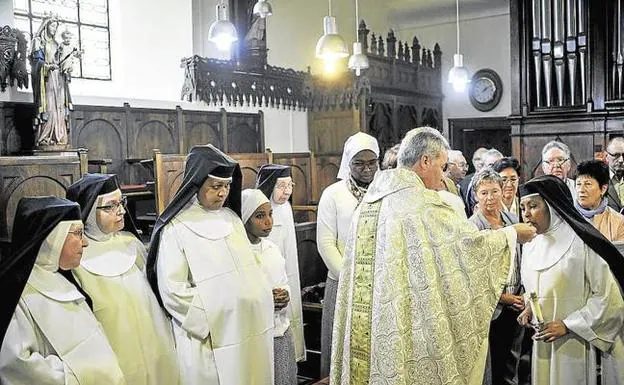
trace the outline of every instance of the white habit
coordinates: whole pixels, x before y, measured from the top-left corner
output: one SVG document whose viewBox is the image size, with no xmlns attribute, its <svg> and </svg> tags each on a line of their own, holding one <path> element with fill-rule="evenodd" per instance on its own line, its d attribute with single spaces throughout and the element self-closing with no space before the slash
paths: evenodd
<svg viewBox="0 0 624 385">
<path fill-rule="evenodd" d="M 164 228 L 161 234 L 157 270 L 160 294 L 165 307 L 171 316 L 182 374 L 181 383 L 185 385 L 273 385 L 273 301 L 271 288 L 256 261 L 241 220 L 228 208 L 212 211 L 203 209 L 195 196 Z"/>
<path fill-rule="evenodd" d="M 128 384 L 137 385 L 174 385 L 179 383 L 179 372 L 171 327 L 144 275 L 144 262 L 147 253 L 145 247 L 133 234 L 126 232 L 119 232 L 101 241 L 89 237 L 89 247 L 85 249 L 80 267 L 72 271 L 76 280 L 92 299 L 94 314 L 101 324 L 115 353 Z"/>
<path fill-rule="evenodd" d="M 624 303 L 620 289 L 607 264 L 599 255 L 589 248 L 567 223 L 550 206 L 551 224 L 547 232 L 539 235 L 531 242 L 523 246 L 521 277 L 527 293 L 536 292 L 545 322 L 562 320 L 570 332 L 552 343 L 537 341 L 533 342 L 532 369 L 532 379 L 535 384 L 546 385 L 596 384 L 596 348 L 601 354 L 603 365 L 603 384 L 608 385 L 624 384 L 624 347 L 623 342 Z"/>
</svg>

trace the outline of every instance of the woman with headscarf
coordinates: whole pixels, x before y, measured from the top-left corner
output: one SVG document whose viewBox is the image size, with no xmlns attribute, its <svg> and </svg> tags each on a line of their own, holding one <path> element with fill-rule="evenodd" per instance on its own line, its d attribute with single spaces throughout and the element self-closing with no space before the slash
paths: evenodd
<svg viewBox="0 0 624 385">
<path fill-rule="evenodd" d="M 519 323 L 526 325 L 531 323 L 539 325 L 534 338 L 532 361 L 532 381 L 536 384 L 560 385 L 577 384 L 595 384 L 598 373 L 597 362 L 602 362 L 602 384 L 624 384 L 624 301 L 621 290 L 624 279 L 624 269 L 623 258 L 614 246 L 575 210 L 570 190 L 562 180 L 553 176 L 542 176 L 527 182 L 520 190 L 523 219 L 535 227 L 538 234 L 531 242 L 524 245 L 521 272 L 522 281 L 529 298 L 525 311 L 519 316 Z"/>
<path fill-rule="evenodd" d="M 603 161 L 597 160 L 591 160 L 580 163 L 577 167 L 576 189 L 577 199 L 574 203 L 577 210 L 589 221 L 610 241 L 624 241 L 624 216 L 608 206 L 608 200 L 606 196 L 609 186 L 610 177 L 609 168 Z"/>
<path fill-rule="evenodd" d="M 338 175 L 340 180 L 329 186 L 323 191 L 318 205 L 317 222 L 317 248 L 328 269 L 328 274 L 325 289 L 321 327 L 321 378 L 328 376 L 330 371 L 330 367 L 334 311 L 340 274 L 342 268 L 345 244 L 349 233 L 352 216 L 365 194 L 368 186 L 372 181 L 378 169 L 379 146 L 375 138 L 362 132 L 358 132 L 347 139 L 345 143 Z"/>
<path fill-rule="evenodd" d="M 303 329 L 303 321 L 300 277 L 297 246 L 295 227 L 292 207 L 289 201 L 292 193 L 294 184 L 292 178 L 290 167 L 276 164 L 266 164 L 259 170 L 256 182 L 256 188 L 262 191 L 271 202 L 274 224 L 268 239 L 277 245 L 285 260 L 290 290 L 290 302 L 287 308 L 291 324 L 295 347 L 295 353 L 297 361 L 305 360 L 306 356 Z"/>
<path fill-rule="evenodd" d="M 297 368 L 293 337 L 290 327 L 290 321 L 286 307 L 289 302 L 289 289 L 285 260 L 277 246 L 267 238 L 272 230 L 273 222 L 273 210 L 270 202 L 263 192 L 257 189 L 247 189 L 242 191 L 242 218 L 251 246 L 254 251 L 256 258 L 272 288 L 275 308 L 274 317 L 274 357 L 275 385 L 292 385 L 297 384 Z"/>
<path fill-rule="evenodd" d="M 83 250 L 88 244 L 84 237 L 79 204 L 55 197 L 21 198 L 18 204 L 12 234 L 12 253 L 0 261 L 0 289 L 2 296 L 0 303 L 0 384 L 7 385 L 93 385 L 99 384 L 126 385 L 116 357 L 98 322 L 89 308 L 88 299 L 78 288 L 64 277 L 63 273 L 79 266 Z"/>
<path fill-rule="evenodd" d="M 85 233 L 90 245 L 84 252 L 80 267 L 73 269 L 72 272 L 78 283 L 92 299 L 95 316 L 100 322 L 116 354 L 127 382 L 134 385 L 176 385 L 180 381 L 171 326 L 145 278 L 144 269 L 147 252 L 142 242 L 137 238 L 138 234 L 130 217 L 125 209 L 125 203 L 115 175 L 87 174 L 68 188 L 67 198 L 80 204 Z"/>
<path fill-rule="evenodd" d="M 242 175 L 238 163 L 212 145 L 193 147 L 187 157 L 183 181 L 179 190 L 156 221 L 147 260 L 147 277 L 157 297 L 171 317 L 181 371 L 181 384 L 188 385 L 273 385 L 273 298 L 270 286 L 256 261 L 240 217 Z"/>
</svg>

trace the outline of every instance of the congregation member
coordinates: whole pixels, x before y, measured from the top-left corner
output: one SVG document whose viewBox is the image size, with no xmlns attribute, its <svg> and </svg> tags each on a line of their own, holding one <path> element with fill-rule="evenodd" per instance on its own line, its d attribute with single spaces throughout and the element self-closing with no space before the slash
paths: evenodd
<svg viewBox="0 0 624 385">
<path fill-rule="evenodd" d="M 192 147 L 187 158 L 181 187 L 156 221 L 146 265 L 148 279 L 156 296 L 170 315 L 181 369 L 181 383 L 186 385 L 273 385 L 273 299 L 271 287 L 257 263 L 241 219 L 241 193 L 242 175 L 238 163 L 212 145 Z"/>
<path fill-rule="evenodd" d="M 456 186 L 466 175 L 468 169 L 468 165 L 464 156 L 461 151 L 455 150 L 450 150 L 448 153 L 448 160 L 445 172 L 445 177 L 451 179 Z"/>
<path fill-rule="evenodd" d="M 580 163 L 577 167 L 576 190 L 577 199 L 574 203 L 576 208 L 584 218 L 592 223 L 597 228 L 600 233 L 610 241 L 624 241 L 624 216 L 608 206 L 608 199 L 606 195 L 609 185 L 609 167 L 603 162 L 599 160 L 591 160 Z"/>
<path fill-rule="evenodd" d="M 475 174 L 472 174 L 467 184 L 462 181 L 463 187 L 460 183 L 460 188 L 461 192 L 466 208 L 466 213 L 469 217 L 473 214 L 477 201 L 472 180 Z M 479 166 L 479 170 L 484 167 L 492 166 L 495 162 L 503 158 L 503 154 L 495 148 L 487 149 L 481 152 L 480 157 Z"/>
<path fill-rule="evenodd" d="M 287 308 L 290 289 L 288 283 L 285 260 L 276 244 L 267 239 L 273 227 L 273 211 L 271 203 L 261 190 L 254 189 L 247 189 L 242 191 L 242 219 L 250 242 L 258 263 L 261 267 L 272 288 L 275 308 L 274 317 L 274 371 L 275 385 L 297 385 L 297 368 L 293 338 Z"/>
<path fill-rule="evenodd" d="M 397 162 L 397 158 L 398 150 L 400 146 L 400 144 L 396 144 L 385 152 L 383 159 L 381 163 L 381 167 L 380 167 L 382 170 L 396 168 Z"/>
<path fill-rule="evenodd" d="M 524 331 L 516 321 L 520 311 L 524 309 L 524 301 L 521 288 L 520 268 L 521 260 L 519 246 L 516 251 L 515 263 L 493 315 L 489 332 L 489 357 L 484 384 L 502 385 L 515 383 Z M 473 178 L 479 208 L 470 219 L 480 230 L 490 229 L 495 230 L 518 223 L 518 217 L 503 208 L 503 191 L 505 187 L 503 177 L 496 171 L 489 167 L 483 167 Z"/>
<path fill-rule="evenodd" d="M 125 208 L 125 203 L 115 175 L 87 174 L 68 188 L 67 198 L 80 204 L 85 235 L 89 242 L 89 247 L 84 250 L 80 266 L 72 270 L 77 282 L 93 301 L 94 314 L 100 323 L 116 355 L 127 383 L 135 385 L 174 385 L 179 383 L 179 372 L 171 327 L 145 277 L 144 270 L 147 251 L 138 237 L 138 233 Z"/>
<path fill-rule="evenodd" d="M 262 191 L 270 201 L 273 212 L 273 229 L 267 238 L 277 245 L 285 261 L 290 291 L 290 301 L 287 307 L 295 346 L 295 355 L 298 362 L 306 359 L 305 343 L 303 331 L 303 319 L 300 278 L 296 234 L 293 212 L 290 200 L 293 191 L 294 185 L 290 166 L 269 164 L 261 167 L 256 180 L 256 188 Z"/>
<path fill-rule="evenodd" d="M 0 259 L 0 289 L 2 293 L 0 304 L 0 383 L 4 385 L 101 385 L 132 385 L 125 381 L 117 359 L 99 323 L 90 309 L 87 296 L 61 274 L 79 266 L 83 251 L 89 242 L 84 238 L 79 204 L 65 199 L 54 197 L 27 197 L 20 200 L 17 206 L 12 235 L 12 253 Z"/>
<path fill-rule="evenodd" d="M 532 361 L 532 384 L 566 385 L 573 384 L 594 384 L 615 385 L 624 383 L 624 301 L 621 290 L 624 280 L 624 266 L 621 255 L 613 245 L 575 209 L 573 199 L 568 187 L 559 177 L 541 176 L 526 183 L 520 189 L 523 220 L 534 225 L 538 234 L 532 241 L 524 245 L 521 272 L 522 282 L 528 294 L 534 294 L 534 300 L 525 309 L 518 321 L 524 325 L 534 324 L 537 330 L 534 339 Z M 601 382 L 597 382 L 597 362 L 601 362 Z"/>
<path fill-rule="evenodd" d="M 609 143 L 606 150 L 606 155 L 605 159 L 609 167 L 609 185 L 607 193 L 608 201 L 608 205 L 617 212 L 621 212 L 624 205 L 624 138 L 620 137 L 614 137 Z"/>
<path fill-rule="evenodd" d="M 549 141 L 543 148 L 541 153 L 542 157 L 542 169 L 545 175 L 552 175 L 561 179 L 568 187 L 572 195 L 573 199 L 575 199 L 576 189 L 574 180 L 568 177 L 571 169 L 571 152 L 568 146 L 562 142 L 554 141 Z"/>
<path fill-rule="evenodd" d="M 323 192 L 319 201 L 317 217 L 317 245 L 319 253 L 328 269 L 328 273 L 326 282 L 321 325 L 321 379 L 329 375 L 332 343 L 332 333 L 334 322 L 334 313 L 338 283 L 343 265 L 345 246 L 351 223 L 352 215 L 364 196 L 368 187 L 378 170 L 378 162 L 379 148 L 377 140 L 373 137 L 363 132 L 358 132 L 347 139 L 345 143 L 338 175 L 339 181 L 327 187 Z"/>
<path fill-rule="evenodd" d="M 400 146 L 397 169 L 381 171 L 375 178 L 353 216 L 353 227 L 345 246 L 345 259 L 337 296 L 332 357 L 331 383 L 337 385 L 377 383 L 413 384 L 454 383 L 481 384 L 487 357 L 489 323 L 515 260 L 516 243 L 530 241 L 536 232 L 532 225 L 520 223 L 498 230 L 480 231 L 443 202 L 436 190 L 441 188 L 443 170 L 449 148 L 446 140 L 436 129 L 424 127 L 409 131 Z"/>
<path fill-rule="evenodd" d="M 506 157 L 499 160 L 492 165 L 492 168 L 501 175 L 503 183 L 502 198 L 503 209 L 519 218 L 520 213 L 518 193 L 519 182 L 520 166 L 518 160 L 513 157 Z"/>
</svg>

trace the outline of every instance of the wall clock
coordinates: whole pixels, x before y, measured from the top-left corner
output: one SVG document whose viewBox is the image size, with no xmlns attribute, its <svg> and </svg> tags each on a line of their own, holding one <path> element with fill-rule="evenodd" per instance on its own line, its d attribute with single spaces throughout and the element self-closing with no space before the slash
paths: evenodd
<svg viewBox="0 0 624 385">
<path fill-rule="evenodd" d="M 503 85 L 500 76 L 494 71 L 490 69 L 481 69 L 473 75 L 470 83 L 469 94 L 469 98 L 472 105 L 479 111 L 490 111 L 496 107 L 500 102 L 503 90 Z"/>
</svg>

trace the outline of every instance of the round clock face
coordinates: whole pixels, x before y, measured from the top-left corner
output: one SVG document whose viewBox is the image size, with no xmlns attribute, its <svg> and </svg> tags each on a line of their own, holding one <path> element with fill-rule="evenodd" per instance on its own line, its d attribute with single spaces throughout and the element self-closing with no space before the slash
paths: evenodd
<svg viewBox="0 0 624 385">
<path fill-rule="evenodd" d="M 491 80 L 487 78 L 481 78 L 476 81 L 474 85 L 473 96 L 476 101 L 480 103 L 487 103 L 493 100 L 497 89 L 495 83 Z"/>
</svg>

